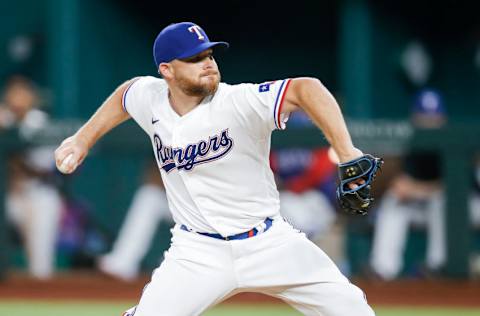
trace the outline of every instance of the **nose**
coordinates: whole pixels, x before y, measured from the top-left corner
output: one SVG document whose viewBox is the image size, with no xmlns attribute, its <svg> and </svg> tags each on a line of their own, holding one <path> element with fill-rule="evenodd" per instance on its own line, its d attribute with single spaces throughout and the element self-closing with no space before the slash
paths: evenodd
<svg viewBox="0 0 480 316">
<path fill-rule="evenodd" d="M 215 65 L 214 59 L 211 57 L 207 57 L 204 62 L 203 68 L 206 69 L 210 69 L 214 68 L 214 63 Z"/>
</svg>

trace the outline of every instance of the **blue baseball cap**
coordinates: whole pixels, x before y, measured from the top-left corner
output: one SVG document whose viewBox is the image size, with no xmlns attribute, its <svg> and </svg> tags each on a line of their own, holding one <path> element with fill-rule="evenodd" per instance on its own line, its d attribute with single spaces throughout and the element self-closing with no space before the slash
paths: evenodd
<svg viewBox="0 0 480 316">
<path fill-rule="evenodd" d="M 230 45 L 226 42 L 211 42 L 203 29 L 194 23 L 190 22 L 182 22 L 180 23 L 171 24 L 163 29 L 156 37 L 153 47 L 153 54 L 155 63 L 158 69 L 159 65 L 164 62 L 169 62 L 175 59 L 181 59 L 190 57 L 215 46 L 222 46 L 227 49 Z"/>
</svg>

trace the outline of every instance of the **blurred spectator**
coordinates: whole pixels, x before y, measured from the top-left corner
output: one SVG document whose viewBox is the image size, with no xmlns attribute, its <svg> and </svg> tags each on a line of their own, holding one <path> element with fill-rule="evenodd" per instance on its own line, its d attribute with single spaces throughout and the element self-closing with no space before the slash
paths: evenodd
<svg viewBox="0 0 480 316">
<path fill-rule="evenodd" d="M 334 203 L 335 195 L 336 164 L 331 161 L 328 148 L 318 148 L 314 149 L 300 148 L 290 148 L 273 151 L 270 157 L 271 169 L 276 173 L 281 181 L 284 188 L 296 193 L 300 193 L 311 189 L 315 189 L 323 192 L 330 201 Z"/>
<path fill-rule="evenodd" d="M 281 213 L 293 226 L 306 233 L 307 237 L 320 246 L 340 268 L 342 272 L 348 274 L 349 266 L 344 251 L 344 231 L 343 224 L 336 212 L 335 188 L 336 184 L 336 163 L 328 148 L 317 148 L 313 149 L 301 148 L 289 148 L 272 151 L 270 162 L 275 175 L 280 195 L 280 203 Z M 296 122 L 300 123 L 293 128 L 307 127 L 312 123 L 297 116 Z M 289 120 L 289 129 L 291 126 L 293 116 Z"/>
<path fill-rule="evenodd" d="M 55 246 L 62 206 L 62 200 L 56 188 L 49 181 L 54 169 L 53 152 L 54 148 L 30 146 L 27 151 L 12 154 L 9 160 L 8 169 L 9 173 L 6 204 L 7 219 L 14 225 L 22 239 L 27 254 L 29 271 L 35 278 L 46 279 L 52 275 L 55 263 Z M 18 128 L 20 133 L 25 135 L 48 124 L 48 115 L 37 108 L 40 100 L 37 90 L 30 80 L 20 75 L 15 75 L 7 80 L 4 90 L 3 99 L 0 105 L 0 129 Z"/>
<path fill-rule="evenodd" d="M 409 226 L 413 223 L 426 226 L 427 233 L 426 270 L 432 272 L 439 270 L 445 262 L 446 254 L 444 215 L 444 197 L 441 179 L 441 170 L 439 153 L 430 151 L 414 151 L 406 154 L 403 161 L 403 171 L 392 182 L 377 209 L 371 258 L 371 266 L 374 273 L 382 279 L 389 280 L 396 278 L 401 272 L 403 267 L 403 257 L 406 244 Z M 431 90 L 424 90 L 419 93 L 413 106 L 411 117 L 412 124 L 417 128 L 441 128 L 445 123 L 447 118 L 442 100 L 438 92 Z"/>
<path fill-rule="evenodd" d="M 473 225 L 474 229 L 478 232 L 480 228 L 480 157 L 477 157 L 475 162 L 474 185 L 474 189 L 470 197 L 469 203 L 470 213 L 470 220 Z M 471 272 L 472 276 L 476 278 L 480 278 L 480 249 L 477 247 L 471 256 Z"/>
<path fill-rule="evenodd" d="M 315 240 L 326 234 L 336 218 L 335 210 L 325 194 L 318 190 L 311 188 L 300 192 L 296 192 L 286 189 L 277 176 L 277 187 L 279 191 L 280 199 L 280 209 L 282 216 L 296 228 L 305 233 L 310 240 Z"/>
<path fill-rule="evenodd" d="M 334 180 L 336 167 L 329 157 L 327 148 L 308 149 L 304 148 L 290 148 L 273 151 L 270 158 L 271 167 L 275 174 L 277 186 L 280 192 L 281 212 L 296 227 L 305 232 L 310 239 L 316 239 L 321 233 L 326 231 L 333 222 L 336 216 L 334 207 L 332 203 L 334 199 L 335 182 Z"/>
<path fill-rule="evenodd" d="M 404 49 L 401 56 L 401 65 L 406 76 L 409 82 L 415 87 L 419 87 L 423 86 L 427 83 L 430 78 L 433 68 L 433 63 L 432 58 L 422 41 L 416 39 L 409 42 Z"/>
<path fill-rule="evenodd" d="M 474 189 L 469 202 L 470 202 L 469 206 L 471 211 L 470 212 L 470 218 L 471 222 L 476 228 L 480 228 L 480 158 L 477 158 L 475 162 L 474 183 Z"/>
<path fill-rule="evenodd" d="M 168 221 L 173 227 L 173 221 L 168 206 L 167 198 L 161 177 L 156 166 L 152 163 L 146 170 L 146 178 L 143 184 L 139 187 L 135 193 L 123 224 L 111 251 L 98 259 L 98 267 L 102 272 L 119 279 L 126 281 L 131 281 L 138 277 L 142 260 L 147 253 L 159 222 L 163 220 Z"/>
</svg>

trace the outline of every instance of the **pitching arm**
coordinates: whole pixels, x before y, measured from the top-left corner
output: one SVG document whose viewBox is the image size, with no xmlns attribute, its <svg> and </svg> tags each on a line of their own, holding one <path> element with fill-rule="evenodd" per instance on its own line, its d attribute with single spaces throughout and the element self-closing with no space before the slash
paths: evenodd
<svg viewBox="0 0 480 316">
<path fill-rule="evenodd" d="M 57 168 L 64 173 L 71 173 L 76 169 L 78 165 L 82 163 L 91 147 L 104 135 L 116 126 L 130 118 L 130 116 L 122 107 L 122 96 L 132 80 L 129 80 L 118 87 L 103 103 L 99 108 L 83 126 L 73 135 L 65 139 L 55 151 L 55 159 Z"/>
<path fill-rule="evenodd" d="M 316 78 L 293 78 L 286 93 L 282 109 L 282 113 L 289 113 L 301 109 L 310 117 L 317 127 L 321 129 L 327 140 L 332 146 L 339 158 L 340 162 L 345 162 L 359 157 L 363 155 L 359 149 L 355 148 L 353 144 L 340 109 L 335 99 L 323 84 Z"/>
</svg>

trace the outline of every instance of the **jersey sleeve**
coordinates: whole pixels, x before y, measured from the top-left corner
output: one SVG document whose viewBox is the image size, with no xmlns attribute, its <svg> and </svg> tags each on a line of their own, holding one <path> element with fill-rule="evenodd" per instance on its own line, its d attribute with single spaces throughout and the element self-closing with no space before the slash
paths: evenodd
<svg viewBox="0 0 480 316">
<path fill-rule="evenodd" d="M 122 104 L 124 111 L 128 113 L 142 128 L 145 132 L 149 133 L 149 129 L 151 128 L 151 124 L 149 120 L 151 119 L 150 105 L 151 95 L 148 86 L 152 84 L 153 81 L 159 79 L 148 76 L 133 78 L 124 92 L 122 98 Z"/>
<path fill-rule="evenodd" d="M 282 130 L 286 128 L 286 122 L 289 118 L 281 113 L 285 95 L 288 89 L 291 79 L 281 80 L 256 84 L 244 84 L 240 85 L 239 90 L 233 95 L 233 102 L 243 124 L 249 129 L 254 132 L 261 133 L 270 133 L 276 129 Z"/>
</svg>

